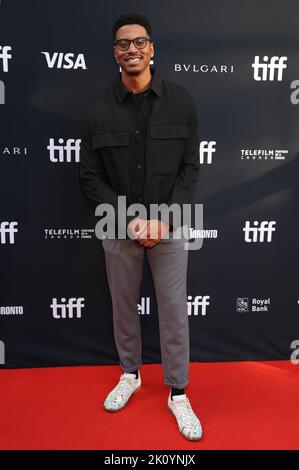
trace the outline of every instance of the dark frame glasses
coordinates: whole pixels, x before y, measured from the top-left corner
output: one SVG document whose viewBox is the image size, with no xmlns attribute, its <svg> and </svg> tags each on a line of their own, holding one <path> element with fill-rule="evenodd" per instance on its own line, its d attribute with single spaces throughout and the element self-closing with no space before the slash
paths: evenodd
<svg viewBox="0 0 299 470">
<path fill-rule="evenodd" d="M 153 42 L 150 38 L 146 37 L 138 37 L 132 40 L 131 40 L 124 38 L 125 39 L 120 39 L 115 41 L 114 46 L 115 47 L 122 51 L 128 50 L 132 42 L 133 42 L 135 47 L 138 49 L 142 49 L 146 47 L 148 42 Z"/>
</svg>

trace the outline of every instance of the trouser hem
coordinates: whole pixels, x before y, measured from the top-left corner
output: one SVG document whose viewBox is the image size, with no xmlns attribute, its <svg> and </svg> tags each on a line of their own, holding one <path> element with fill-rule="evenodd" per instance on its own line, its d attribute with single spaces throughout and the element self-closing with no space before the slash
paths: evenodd
<svg viewBox="0 0 299 470">
<path fill-rule="evenodd" d="M 189 384 L 190 380 L 187 381 L 182 383 L 176 383 L 170 382 L 166 380 L 164 383 L 165 383 L 165 385 L 175 388 L 181 389 L 179 388 L 184 388 Z"/>
<path fill-rule="evenodd" d="M 134 372 L 134 371 L 139 369 L 140 368 L 142 364 L 138 364 L 140 365 L 137 365 L 134 367 L 135 366 L 131 367 L 125 367 L 121 366 L 121 368 L 122 368 L 124 372 L 129 373 Z"/>
</svg>

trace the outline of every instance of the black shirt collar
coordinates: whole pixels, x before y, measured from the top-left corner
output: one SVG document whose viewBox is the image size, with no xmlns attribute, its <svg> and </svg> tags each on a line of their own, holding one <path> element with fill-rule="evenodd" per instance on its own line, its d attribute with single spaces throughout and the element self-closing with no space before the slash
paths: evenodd
<svg viewBox="0 0 299 470">
<path fill-rule="evenodd" d="M 130 92 L 126 87 L 122 81 L 121 76 L 121 72 L 118 72 L 118 74 L 115 80 L 114 85 L 115 91 L 119 102 L 122 102 L 127 95 Z M 155 68 L 151 67 L 150 70 L 152 77 L 150 88 L 158 97 L 162 97 L 162 81 L 157 72 Z"/>
</svg>

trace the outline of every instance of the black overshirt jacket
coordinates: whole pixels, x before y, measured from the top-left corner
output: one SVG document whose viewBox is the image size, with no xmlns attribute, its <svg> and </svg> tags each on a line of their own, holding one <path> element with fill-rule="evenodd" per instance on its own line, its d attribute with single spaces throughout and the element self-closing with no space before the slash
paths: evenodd
<svg viewBox="0 0 299 470">
<path fill-rule="evenodd" d="M 138 97 L 128 90 L 123 83 L 119 72 L 113 84 L 103 90 L 88 108 L 84 131 L 82 137 L 80 155 L 80 176 L 81 186 L 94 210 L 99 203 L 109 203 L 115 208 L 116 239 L 118 229 L 125 234 L 127 225 L 136 215 L 128 216 L 126 210 L 129 205 L 135 203 L 143 204 L 147 209 L 147 219 L 150 219 L 149 204 L 179 204 L 182 212 L 182 204 L 192 204 L 199 171 L 199 142 L 197 114 L 193 100 L 188 90 L 169 80 L 160 78 L 155 69 L 151 68 L 152 79 L 149 89 Z M 169 220 L 163 216 L 153 217 L 164 220 L 177 227 L 183 223 L 181 218 L 178 224 L 169 212 Z M 126 205 L 120 205 L 118 201 L 118 196 L 126 196 Z M 122 224 L 116 221 L 121 212 Z"/>
</svg>

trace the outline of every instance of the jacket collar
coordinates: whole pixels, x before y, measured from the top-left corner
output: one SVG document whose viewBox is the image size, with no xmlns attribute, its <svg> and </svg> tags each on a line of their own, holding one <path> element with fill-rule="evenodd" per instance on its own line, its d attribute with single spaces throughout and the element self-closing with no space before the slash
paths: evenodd
<svg viewBox="0 0 299 470">
<path fill-rule="evenodd" d="M 118 72 L 117 76 L 114 82 L 114 87 L 116 95 L 120 103 L 124 100 L 124 99 L 130 92 L 126 87 L 122 81 L 121 76 L 121 72 Z M 158 97 L 162 97 L 162 92 L 163 88 L 162 85 L 162 81 L 158 74 L 157 73 L 156 69 L 150 66 L 150 70 L 152 77 L 150 88 Z"/>
</svg>

